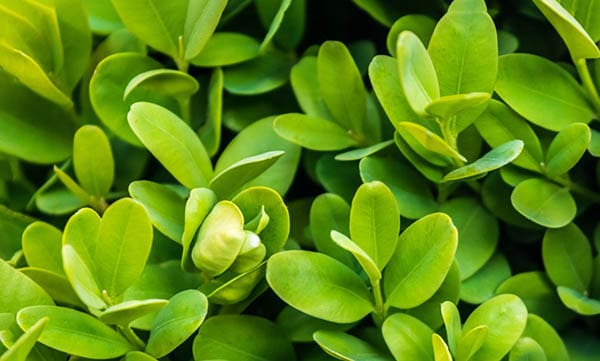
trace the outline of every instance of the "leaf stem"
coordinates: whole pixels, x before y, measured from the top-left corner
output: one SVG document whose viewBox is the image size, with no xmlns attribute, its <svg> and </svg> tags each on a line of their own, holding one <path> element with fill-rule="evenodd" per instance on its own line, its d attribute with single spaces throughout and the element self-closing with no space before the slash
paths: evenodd
<svg viewBox="0 0 600 361">
<path fill-rule="evenodd" d="M 144 350 L 146 346 L 143 340 L 141 340 L 129 326 L 118 326 L 119 329 L 125 337 L 129 342 L 140 350 Z"/>
<path fill-rule="evenodd" d="M 574 61 L 576 68 L 582 82 L 582 84 L 587 93 L 588 97 L 595 109 L 597 115 L 600 115 L 600 96 L 597 90 L 590 73 L 588 68 L 586 59 L 582 58 Z"/>
<path fill-rule="evenodd" d="M 371 280 L 373 295 L 374 293 L 375 307 L 375 312 L 373 318 L 378 327 L 381 327 L 381 325 L 385 319 L 387 315 L 386 316 L 387 311 L 384 305 L 380 280 Z"/>
</svg>

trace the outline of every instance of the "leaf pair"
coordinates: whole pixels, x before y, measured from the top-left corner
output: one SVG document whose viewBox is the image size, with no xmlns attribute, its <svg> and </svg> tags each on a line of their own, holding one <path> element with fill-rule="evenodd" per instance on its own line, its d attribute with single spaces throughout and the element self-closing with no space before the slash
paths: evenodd
<svg viewBox="0 0 600 361">
<path fill-rule="evenodd" d="M 391 210 L 397 207 L 392 193 L 380 181 L 363 184 L 355 195 L 350 213 L 349 229 L 352 240 L 337 231 L 331 230 L 331 237 L 334 243 L 354 256 L 370 279 L 373 289 L 371 294 L 361 279 L 352 269 L 327 255 L 301 251 L 288 251 L 274 255 L 267 264 L 267 280 L 277 295 L 294 307 L 312 316 L 334 322 L 347 323 L 359 320 L 369 313 L 384 315 L 384 307 L 411 308 L 418 306 L 432 296 L 441 285 L 452 262 L 456 248 L 456 231 L 448 217 L 442 214 L 435 214 L 422 218 L 407 228 L 398 239 L 399 223 L 399 213 Z M 332 301 L 316 303 L 306 292 L 307 287 L 320 294 L 328 293 L 318 298 Z M 323 250 L 334 250 L 335 246 L 322 238 L 318 247 Z M 382 277 L 386 299 L 384 304 L 379 283 Z M 436 270 L 431 266 L 434 259 L 440 264 Z M 334 206 L 329 212 L 342 211 Z M 341 254 L 337 251 L 333 255 L 339 258 Z M 297 278 L 302 273 L 302 279 Z"/>
<path fill-rule="evenodd" d="M 92 309 L 103 309 L 114 302 L 138 279 L 142 272 L 149 254 L 152 242 L 152 226 L 149 218 L 144 208 L 133 200 L 124 198 L 108 207 L 102 219 L 92 210 L 84 208 L 71 217 L 66 225 L 63 237 L 62 254 L 65 272 L 76 293 L 85 304 Z"/>
</svg>

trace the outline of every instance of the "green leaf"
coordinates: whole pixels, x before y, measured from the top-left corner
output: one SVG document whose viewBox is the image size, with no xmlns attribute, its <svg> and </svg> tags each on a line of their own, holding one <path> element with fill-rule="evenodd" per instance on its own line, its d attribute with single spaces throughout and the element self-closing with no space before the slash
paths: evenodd
<svg viewBox="0 0 600 361">
<path fill-rule="evenodd" d="M 52 299 L 39 285 L 19 271 L 15 269 L 3 260 L 0 260 L 0 281 L 2 285 L 0 288 L 0 308 L 3 312 L 16 313 L 22 308 L 35 305 L 53 305 Z"/>
<path fill-rule="evenodd" d="M 191 257 L 192 245 L 196 232 L 210 211 L 217 202 L 217 198 L 214 192 L 206 188 L 191 189 L 189 197 L 185 205 L 183 233 L 181 239 L 182 246 L 183 248 L 181 262 L 182 269 L 188 271 L 193 271 L 197 270 L 193 264 Z"/>
<path fill-rule="evenodd" d="M 429 180 L 435 183 L 441 183 L 444 173 L 444 169 L 432 164 L 415 151 L 411 147 L 398 132 L 394 132 L 394 140 L 398 148 L 406 159 L 424 176 Z M 446 165 L 447 160 L 443 158 L 441 159 Z M 434 155 L 435 159 L 439 157 Z"/>
<path fill-rule="evenodd" d="M 574 219 L 576 212 L 576 204 L 568 190 L 545 180 L 537 178 L 531 178 L 520 183 L 516 186 L 511 195 L 511 202 L 517 211 L 527 218 L 536 223 L 549 228 L 559 228 L 565 226 Z"/>
<path fill-rule="evenodd" d="M 448 216 L 442 213 L 433 213 L 414 222 L 401 234 L 394 254 L 384 273 L 384 290 L 387 297 L 386 303 L 392 306 L 405 309 L 415 307 L 423 303 L 434 294 L 441 285 L 453 261 L 458 242 L 458 233 L 451 220 Z"/>
<path fill-rule="evenodd" d="M 434 333 L 432 336 L 432 342 L 434 354 L 435 361 L 452 361 L 452 356 L 448 348 L 448 346 L 445 342 L 442 337 Z"/>
<path fill-rule="evenodd" d="M 399 133 L 405 141 L 409 144 L 412 149 L 424 158 L 434 164 L 440 166 L 448 166 L 452 165 L 452 159 L 456 162 L 465 162 L 468 160 L 456 150 L 451 147 L 447 142 L 438 135 L 432 132 L 423 126 L 416 123 L 408 122 L 400 122 L 396 127 Z"/>
<path fill-rule="evenodd" d="M 543 238 L 542 253 L 545 268 L 549 277 L 555 285 L 569 287 L 577 290 L 581 292 L 586 292 L 590 285 L 593 270 L 592 249 L 588 239 L 585 235 L 575 224 L 572 223 L 562 228 L 547 230 Z"/>
<path fill-rule="evenodd" d="M 169 187 L 162 184 L 143 180 L 130 183 L 129 188 L 129 193 L 131 197 L 144 206 L 154 226 L 162 233 L 177 243 L 181 242 L 184 229 L 184 216 L 185 201 L 176 191 Z"/>
<path fill-rule="evenodd" d="M 201 52 L 197 56 L 190 60 L 193 65 L 201 67 L 207 67 L 228 66 L 244 62 L 254 58 L 259 55 L 260 45 L 257 40 L 245 34 L 229 32 L 216 32 L 210 38 Z"/>
<path fill-rule="evenodd" d="M 43 269 L 34 267 L 28 267 L 24 268 L 20 268 L 20 271 L 35 282 L 45 290 L 57 303 L 71 305 L 79 307 L 84 307 L 78 296 L 74 291 L 73 288 L 64 274 L 64 271 L 57 273 Z"/>
<path fill-rule="evenodd" d="M 221 142 L 221 127 L 223 115 L 223 72 L 220 68 L 216 68 L 213 72 L 208 85 L 208 99 L 206 119 L 203 125 L 199 128 L 197 132 L 210 157 L 214 156 L 219 150 Z"/>
<path fill-rule="evenodd" d="M 543 349 L 536 341 L 528 337 L 524 337 L 520 338 L 514 346 L 509 355 L 509 361 L 546 361 L 547 359 Z"/>
<path fill-rule="evenodd" d="M 460 239 L 456 253 L 456 258 L 460 271 L 461 280 L 465 280 L 479 270 L 492 256 L 494 252 L 500 236 L 499 227 L 498 223 L 494 216 L 488 212 L 485 208 L 472 198 L 460 197 L 451 200 L 441 205 L 439 210 L 449 215 L 458 231 Z"/>
<path fill-rule="evenodd" d="M 124 27 L 110 0 L 84 0 L 82 2 L 87 14 L 91 29 L 95 33 L 108 34 Z"/>
<path fill-rule="evenodd" d="M 267 256 L 279 251 L 283 248 L 288 238 L 290 230 L 290 218 L 288 210 L 281 196 L 271 188 L 265 187 L 253 187 L 244 190 L 237 194 L 232 200 L 238 207 L 244 216 L 244 220 L 248 222 L 264 212 L 268 215 L 269 221 L 265 228 L 260 231 L 260 237 L 267 250 Z"/>
<path fill-rule="evenodd" d="M 496 147 L 475 161 L 465 166 L 455 169 L 444 176 L 444 181 L 452 181 L 471 178 L 487 174 L 489 172 L 500 168 L 516 159 L 523 149 L 524 145 L 523 141 L 517 139 L 508 142 Z"/>
<path fill-rule="evenodd" d="M 40 336 L 49 320 L 48 318 L 43 318 L 38 321 L 22 335 L 19 338 L 7 351 L 0 356 L 0 361 L 25 361 L 29 359 L 28 355 L 30 354 Z"/>
<path fill-rule="evenodd" d="M 438 76 L 440 93 L 441 96 L 478 92 L 491 93 L 494 87 L 496 80 L 498 65 L 498 50 L 496 28 L 486 9 L 485 2 L 481 0 L 463 0 L 453 2 L 444 16 L 438 21 L 429 43 L 428 51 Z M 485 108 L 484 104 L 456 116 L 453 127 L 457 133 L 468 127 Z"/>
<path fill-rule="evenodd" d="M 115 358 L 123 355 L 134 348 L 126 339 L 115 331 L 92 316 L 69 308 L 53 306 L 32 306 L 21 309 L 17 314 L 17 321 L 20 327 L 27 331 L 31 329 L 40 319 L 48 318 L 49 320 L 39 339 L 40 343 L 63 352 L 78 356 L 104 359 Z"/>
<path fill-rule="evenodd" d="M 425 107 L 425 111 L 431 115 L 446 120 L 458 114 L 471 109 L 487 102 L 491 96 L 489 93 L 481 92 L 472 92 L 472 93 L 449 95 L 441 97 L 432 101 Z"/>
<path fill-rule="evenodd" d="M 397 360 L 406 359 L 417 361 L 430 361 L 434 359 L 434 355 L 431 340 L 434 332 L 425 324 L 416 318 L 402 313 L 397 313 L 387 318 L 383 324 L 382 329 L 383 336 L 387 345 L 391 352 Z"/>
<path fill-rule="evenodd" d="M 127 99 L 134 89 L 141 88 L 160 95 L 184 99 L 188 98 L 199 90 L 199 84 L 193 77 L 184 72 L 170 69 L 155 69 L 143 72 L 137 75 L 130 80 L 125 89 L 123 95 L 123 100 Z"/>
<path fill-rule="evenodd" d="M 341 248 L 353 254 L 356 259 L 359 263 L 369 278 L 372 283 L 378 282 L 381 278 L 381 274 L 380 270 L 375 262 L 362 248 L 349 238 L 342 234 L 332 229 L 330 235 L 335 244 Z"/>
<path fill-rule="evenodd" d="M 475 122 L 478 131 L 488 144 L 493 148 L 497 147 L 515 139 L 519 139 L 523 141 L 524 145 L 523 149 L 517 158 L 513 159 L 513 164 L 526 169 L 539 172 L 544 158 L 539 140 L 536 134 L 527 122 L 503 103 L 492 99 L 484 112 Z"/>
<path fill-rule="evenodd" d="M 28 265 L 32 267 L 37 267 L 51 271 L 60 275 L 64 274 L 62 258 L 61 259 L 62 232 L 58 229 L 51 225 L 40 221 L 36 221 L 28 226 L 24 231 L 22 237 L 22 248 Z"/>
<path fill-rule="evenodd" d="M 73 140 L 73 167 L 78 180 L 81 185 L 89 194 L 100 197 L 103 197 L 107 195 L 113 183 L 114 175 L 114 162 L 109 141 L 106 135 L 98 126 L 87 125 L 78 129 Z"/>
<path fill-rule="evenodd" d="M 405 95 L 408 95 L 407 100 L 414 112 L 422 116 L 427 115 L 426 108 L 432 101 L 438 99 L 440 95 L 439 83 L 433 63 L 425 47 L 419 38 L 413 33 L 409 31 L 403 31 L 399 36 L 396 45 L 396 50 L 398 61 L 398 73 L 400 77 L 400 81 Z"/>
<path fill-rule="evenodd" d="M 185 20 L 184 31 L 185 52 L 184 56 L 186 60 L 192 59 L 202 52 L 217 26 L 220 18 L 227 4 L 227 0 L 202 0 L 200 1 L 192 1 L 188 2 L 188 12 Z"/>
<path fill-rule="evenodd" d="M 514 295 L 498 295 L 482 304 L 469 316 L 464 325 L 463 332 L 466 334 L 473 329 L 482 325 L 487 326 L 490 331 L 481 347 L 469 360 L 472 361 L 500 361 L 510 350 L 517 341 L 525 328 L 527 319 L 527 308 L 521 299 Z"/>
<path fill-rule="evenodd" d="M 23 232 L 31 223 L 35 222 L 35 219 L 15 211 L 0 203 L 0 259 L 8 260 L 13 257 L 14 254 L 22 249 L 22 244 L 21 240 Z"/>
<path fill-rule="evenodd" d="M 177 104 L 174 100 L 158 95 L 147 89 L 139 88 L 132 90 L 125 102 L 123 99 L 123 95 L 131 79 L 140 74 L 151 70 L 162 69 L 162 64 L 142 54 L 128 52 L 114 54 L 104 58 L 97 66 L 89 83 L 89 95 L 91 103 L 95 112 L 105 126 L 117 136 L 131 144 L 138 146 L 142 145 L 130 127 L 127 121 L 127 115 L 132 104 L 143 100 L 165 106 L 171 109 L 177 109 Z"/>
<path fill-rule="evenodd" d="M 458 303 L 459 299 L 461 285 L 459 268 L 456 262 L 453 262 L 441 285 L 437 290 L 427 301 L 416 307 L 405 311 L 408 314 L 418 318 L 433 329 L 437 329 L 444 323 L 440 310 L 440 304 L 447 301 Z"/>
<path fill-rule="evenodd" d="M 354 267 L 353 255 L 341 249 L 333 242 L 330 236 L 330 232 L 334 230 L 343 234 L 349 234 L 349 227 L 350 207 L 345 200 L 336 194 L 330 193 L 326 193 L 318 196 L 313 201 L 310 209 L 309 220 L 310 234 L 317 250 L 322 253 L 332 257 L 336 259 L 349 267 Z"/>
<path fill-rule="evenodd" d="M 284 85 L 288 82 L 290 69 L 294 63 L 294 59 L 287 53 L 275 49 L 271 49 L 260 56 L 238 65 L 225 69 L 224 86 L 227 91 L 233 94 L 242 95 L 253 95 L 267 93 Z"/>
<path fill-rule="evenodd" d="M 497 288 L 500 284 L 511 276 L 511 270 L 507 260 L 501 253 L 497 253 L 474 274 L 464 280 L 461 285 L 460 292 L 460 298 L 464 301 L 473 304 L 479 304 L 484 302 L 493 297 Z"/>
<path fill-rule="evenodd" d="M 300 107 L 305 114 L 326 119 L 333 120 L 333 116 L 330 113 L 320 93 L 318 74 L 318 65 L 316 56 L 304 56 L 297 64 L 292 67 L 290 74 L 290 78 L 292 89 Z"/>
<path fill-rule="evenodd" d="M 302 39 L 305 28 L 306 16 L 306 4 L 305 0 L 293 0 L 282 17 L 281 23 L 276 25 L 279 27 L 275 33 L 274 40 L 277 44 L 287 50 L 293 50 L 297 48 Z M 257 12 L 262 24 L 266 29 L 270 29 L 275 26 L 276 17 L 282 12 L 282 7 L 285 3 L 278 0 L 260 0 L 255 2 Z"/>
<path fill-rule="evenodd" d="M 400 229 L 400 215 L 399 208 L 394 195 L 386 185 L 378 181 L 362 184 L 356 192 L 352 202 L 350 217 L 350 235 L 352 239 L 376 264 L 379 270 L 383 270 L 390 260 L 395 250 Z"/>
<path fill-rule="evenodd" d="M 391 361 L 392 359 L 373 346 L 358 338 L 340 331 L 320 330 L 314 333 L 313 337 L 316 343 L 328 354 L 340 360 L 369 361 Z"/>
<path fill-rule="evenodd" d="M 591 140 L 591 133 L 590 129 L 586 124 L 580 123 L 573 123 L 563 128 L 555 137 L 552 141 L 547 151 L 545 163 L 546 165 L 546 172 L 550 177 L 562 175 L 574 167 L 586 151 Z"/>
<path fill-rule="evenodd" d="M 267 33 L 260 46 L 260 50 L 263 51 L 271 44 L 271 42 L 278 31 L 281 25 L 285 15 L 292 3 L 292 0 L 282 0 L 280 5 L 272 20 Z"/>
<path fill-rule="evenodd" d="M 386 41 L 386 46 L 388 51 L 392 56 L 396 56 L 396 45 L 399 34 L 404 31 L 410 31 L 416 35 L 424 45 L 428 44 L 435 27 L 436 23 L 433 19 L 428 16 L 417 14 L 409 14 L 401 17 L 396 20 L 391 27 L 388 33 Z"/>
<path fill-rule="evenodd" d="M 367 93 L 359 71 L 349 51 L 343 43 L 335 41 L 326 41 L 319 49 L 317 60 L 317 68 L 319 89 L 321 96 L 333 118 L 342 128 L 353 131 L 356 135 L 361 135 L 365 128 L 364 122 L 367 109 Z"/>
<path fill-rule="evenodd" d="M 206 293 L 209 300 L 212 304 L 230 305 L 231 309 L 224 309 L 223 313 L 236 313 L 236 306 L 244 309 L 248 306 L 239 306 L 243 304 L 252 302 L 257 295 L 253 296 L 252 292 L 258 292 L 258 295 L 262 294 L 267 287 L 259 286 L 254 289 L 264 276 L 264 271 L 266 263 L 261 260 L 246 272 L 237 274 L 234 265 L 222 275 L 201 286 L 200 290 Z M 258 248 L 264 252 L 264 245 Z M 264 253 L 262 255 L 264 259 Z"/>
<path fill-rule="evenodd" d="M 404 93 L 401 82 L 398 81 L 399 77 L 397 60 L 388 56 L 379 55 L 374 57 L 369 66 L 369 77 L 378 100 L 394 127 L 399 123 L 409 119 L 422 125 L 433 131 L 439 131 L 439 127 L 433 119 L 419 117 L 412 109 Z"/>
<path fill-rule="evenodd" d="M 109 297 L 118 297 L 134 282 L 139 278 L 142 273 L 151 249 L 153 234 L 151 221 L 145 209 L 132 199 L 124 198 L 110 205 L 103 215 L 98 234 L 98 245 L 103 245 L 95 249 L 95 262 L 97 269 L 97 277 L 103 290 L 107 292 Z"/>
<path fill-rule="evenodd" d="M 559 65 L 539 56 L 527 54 L 508 54 L 500 57 L 499 64 L 498 78 L 495 90 L 509 106 L 528 120 L 537 125 L 550 130 L 559 131 L 568 125 L 575 122 L 582 122 L 587 123 L 595 117 L 593 108 L 587 100 L 584 90 L 568 72 Z"/>
<path fill-rule="evenodd" d="M 216 174 L 211 180 L 209 186 L 221 199 L 227 199 L 232 197 L 240 190 L 243 185 L 257 177 L 274 164 L 284 153 L 283 151 L 272 151 L 245 158 L 233 164 Z"/>
<path fill-rule="evenodd" d="M 64 93 L 57 85 L 53 83 L 38 63 L 28 55 L 18 49 L 13 48 L 8 44 L 3 41 L 0 44 L 0 66 L 3 70 L 17 78 L 24 85 L 37 94 L 67 110 L 73 108 L 73 103 L 69 96 Z"/>
<path fill-rule="evenodd" d="M 133 321 L 150 313 L 155 312 L 163 308 L 168 302 L 167 300 L 159 299 L 148 299 L 144 300 L 138 301 L 133 300 L 129 301 L 125 301 L 109 307 L 98 315 L 98 319 L 103 322 L 110 325 L 112 324 L 116 325 L 127 326 Z"/>
<path fill-rule="evenodd" d="M 534 3 L 558 32 L 568 48 L 572 58 L 575 60 L 581 59 L 596 58 L 600 58 L 600 51 L 594 41 L 578 21 L 556 0 L 533 0 Z"/>
<path fill-rule="evenodd" d="M 394 143 L 393 139 L 387 141 L 381 142 L 368 147 L 356 149 L 344 152 L 336 155 L 334 160 L 343 161 L 351 161 L 360 160 L 364 158 L 374 154 L 388 147 Z"/>
<path fill-rule="evenodd" d="M 259 360 L 268 361 L 296 361 L 295 353 L 290 341 L 280 329 L 271 322 L 263 318 L 247 315 L 217 315 L 208 319 L 202 326 L 194 341 L 193 350 L 194 360 L 200 361 L 207 360 L 222 360 L 255 361 Z M 254 335 L 249 339 L 247 335 Z"/>
<path fill-rule="evenodd" d="M 242 130 L 237 136 L 230 141 L 221 154 L 215 166 L 215 172 L 219 173 L 236 163 L 248 157 L 274 150 L 280 150 L 285 152 L 272 166 L 256 177 L 243 185 L 242 190 L 254 186 L 266 186 L 271 188 L 283 195 L 290 188 L 300 160 L 301 147 L 278 136 L 273 129 L 273 117 L 263 119 L 258 120 Z"/>
<path fill-rule="evenodd" d="M 64 270 L 75 292 L 84 303 L 91 308 L 100 309 L 105 308 L 106 304 L 103 299 L 96 271 L 95 257 L 101 220 L 99 216 L 92 210 L 88 208 L 83 208 L 77 212 L 70 218 L 65 227 L 63 235 L 62 257 L 64 264 Z"/>
<path fill-rule="evenodd" d="M 160 358 L 167 355 L 194 333 L 202 323 L 207 314 L 208 308 L 208 302 L 205 295 L 199 291 L 195 290 L 187 290 L 181 292 L 170 298 L 168 304 L 160 310 L 155 319 L 150 334 L 146 348 L 146 352 L 155 357 Z"/>
<path fill-rule="evenodd" d="M 596 1 L 586 2 L 581 3 L 581 2 L 570 0 L 560 0 L 560 5 L 570 12 L 586 31 L 589 36 L 594 42 L 598 42 L 600 39 L 600 31 L 598 14 L 600 14 L 600 2 Z"/>
<path fill-rule="evenodd" d="M 316 155 L 318 158 L 315 169 L 316 177 L 317 182 L 323 186 L 327 192 L 338 194 L 342 196 L 346 200 L 350 201 L 352 198 L 356 190 L 362 182 L 360 177 L 359 170 L 354 163 L 336 161 L 333 153 L 327 153 L 329 154 Z"/>
<path fill-rule="evenodd" d="M 244 217 L 242 213 L 236 205 L 229 201 L 221 201 L 214 206 L 201 225 L 196 238 L 196 242 L 193 247 L 191 253 L 191 257 L 194 265 L 205 273 L 211 276 L 216 276 L 226 271 L 234 262 L 243 245 L 246 236 L 243 230 L 244 222 Z"/>
<path fill-rule="evenodd" d="M 464 334 L 460 339 L 457 346 L 456 353 L 456 357 L 457 361 L 466 361 L 470 360 L 473 355 L 481 348 L 486 340 L 487 336 L 489 332 L 489 327 L 485 325 L 481 325 L 473 328 Z"/>
<path fill-rule="evenodd" d="M 128 121 L 134 132 L 147 148 L 180 183 L 189 188 L 205 187 L 212 177 L 212 165 L 203 145 L 191 128 L 177 116 L 161 106 L 145 102 L 134 103 L 128 114 Z"/>
<path fill-rule="evenodd" d="M 556 327 L 562 327 L 568 323 L 573 317 L 573 313 L 569 312 L 562 304 L 557 294 L 555 287 L 548 278 L 545 272 L 538 271 L 532 271 L 517 274 L 505 280 L 496 290 L 497 294 L 509 293 L 514 294 L 521 298 L 526 305 L 529 312 L 539 315 Z"/>
<path fill-rule="evenodd" d="M 448 341 L 449 348 L 453 354 L 456 354 L 457 345 L 459 341 L 462 337 L 462 327 L 460 315 L 458 310 L 455 304 L 448 301 L 446 301 L 441 304 L 441 313 L 443 320 Z"/>
<path fill-rule="evenodd" d="M 564 343 L 559 334 L 554 330 L 550 324 L 546 322 L 543 318 L 537 315 L 530 313 L 527 319 L 527 325 L 521 337 L 527 337 L 536 341 L 542 348 L 546 356 L 549 361 L 568 361 L 570 358 Z"/>
<path fill-rule="evenodd" d="M 333 322 L 342 323 L 349 323 L 357 321 L 373 311 L 373 307 L 370 293 L 361 278 L 350 269 L 334 259 L 323 254 L 305 251 L 285 251 L 273 255 L 268 261 L 266 277 L 269 284 L 275 293 L 288 304 L 312 316 Z"/>
<path fill-rule="evenodd" d="M 273 126 L 276 133 L 285 139 L 309 149 L 323 151 L 344 149 L 358 144 L 358 142 L 351 132 L 339 125 L 329 120 L 297 113 L 289 113 L 277 117 L 274 121 Z"/>
<path fill-rule="evenodd" d="M 581 315 L 590 316 L 596 315 L 600 314 L 600 300 L 594 299 L 589 297 L 581 292 L 568 287 L 563 286 L 559 286 L 557 289 L 559 297 L 565 306 Z"/>
</svg>

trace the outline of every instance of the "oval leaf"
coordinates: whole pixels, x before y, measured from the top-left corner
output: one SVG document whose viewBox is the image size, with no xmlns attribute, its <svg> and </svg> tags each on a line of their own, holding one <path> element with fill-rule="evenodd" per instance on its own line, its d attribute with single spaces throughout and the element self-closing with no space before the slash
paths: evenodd
<svg viewBox="0 0 600 361">
<path fill-rule="evenodd" d="M 201 67 L 212 67 L 232 65 L 246 61 L 258 56 L 260 48 L 260 43 L 255 39 L 242 33 L 222 32 L 217 32 L 212 35 L 201 52 L 197 56 L 190 60 L 191 64 Z"/>
<path fill-rule="evenodd" d="M 147 213 L 143 207 L 133 200 L 128 198 L 124 198 L 110 205 L 105 212 L 101 221 L 98 236 L 98 244 L 102 246 L 97 247 L 95 253 L 96 275 L 104 291 L 108 293 L 109 297 L 118 297 L 139 278 L 146 264 L 152 244 L 153 236 L 152 224 Z"/>
<path fill-rule="evenodd" d="M 429 114 L 436 117 L 447 120 L 461 112 L 474 108 L 488 101 L 491 96 L 489 93 L 479 92 L 473 92 L 473 93 L 450 95 L 444 96 L 434 100 L 426 106 L 425 111 Z"/>
<path fill-rule="evenodd" d="M 199 291 L 195 290 L 187 290 L 181 292 L 170 298 L 168 304 L 159 311 L 154 320 L 146 348 L 146 352 L 156 358 L 160 358 L 168 354 L 172 351 L 194 333 L 203 322 L 208 310 L 208 302 L 205 295 Z"/>
<path fill-rule="evenodd" d="M 167 300 L 159 299 L 148 299 L 140 301 L 125 301 L 108 308 L 98 315 L 99 320 L 107 324 L 112 324 L 124 326 L 128 326 L 133 321 L 150 313 L 156 312 L 165 306 L 168 302 Z"/>
<path fill-rule="evenodd" d="M 559 65 L 539 56 L 527 54 L 508 54 L 500 57 L 499 64 L 498 78 L 495 90 L 509 106 L 528 120 L 541 127 L 555 131 L 559 131 L 569 124 L 576 122 L 582 122 L 587 123 L 596 116 L 593 109 L 587 100 L 584 90 L 568 72 Z"/>
<path fill-rule="evenodd" d="M 590 129 L 586 124 L 578 123 L 574 123 L 565 127 L 555 136 L 550 145 L 546 154 L 546 172 L 550 177 L 562 175 L 574 167 L 586 151 L 591 140 L 591 133 Z"/>
<path fill-rule="evenodd" d="M 123 100 L 126 100 L 133 90 L 137 88 L 143 88 L 161 95 L 184 99 L 188 98 L 199 90 L 199 84 L 193 77 L 184 72 L 168 69 L 155 69 L 140 73 L 129 81 L 123 93 Z"/>
<path fill-rule="evenodd" d="M 83 357 L 107 359 L 119 357 L 135 348 L 122 336 L 111 328 L 90 315 L 64 307 L 50 306 L 30 306 L 22 309 L 17 315 L 17 321 L 20 327 L 27 331 L 41 319 L 48 318 L 49 320 L 38 342 L 63 352 Z"/>
<path fill-rule="evenodd" d="M 383 270 L 392 256 L 396 247 L 398 240 L 398 236 L 400 229 L 400 214 L 398 205 L 393 194 L 385 184 L 378 181 L 362 184 L 356 192 L 352 202 L 350 217 L 350 235 L 353 241 L 371 257 L 375 262 L 379 270 Z"/>
<path fill-rule="evenodd" d="M 134 132 L 148 149 L 179 182 L 189 188 L 205 187 L 208 183 L 212 176 L 212 165 L 203 145 L 191 128 L 176 115 L 159 105 L 143 102 L 133 104 L 127 117 L 130 125 Z"/>
<path fill-rule="evenodd" d="M 394 254 L 384 273 L 384 288 L 387 298 L 386 303 L 394 307 L 406 309 L 415 307 L 423 303 L 435 293 L 444 280 L 454 258 L 458 242 L 458 233 L 450 218 L 444 213 L 435 213 L 424 217 L 414 222 L 401 234 Z"/>
<path fill-rule="evenodd" d="M 490 331 L 481 347 L 469 360 L 472 361 L 500 361 L 510 350 L 517 341 L 525 328 L 527 319 L 527 308 L 520 298 L 514 295 L 499 295 L 487 301 L 479 306 L 469 317 L 466 321 L 463 328 L 464 334 L 479 326 L 487 326 Z M 501 330 L 501 332 L 491 332 L 491 330 Z"/>
<path fill-rule="evenodd" d="M 573 220 L 577 210 L 575 202 L 567 189 L 554 184 L 542 179 L 536 178 L 531 178 L 520 183 L 516 186 L 511 195 L 511 202 L 515 209 L 525 217 L 536 223 L 549 228 L 559 228 L 565 226 Z"/>
<path fill-rule="evenodd" d="M 62 232 L 50 224 L 40 221 L 36 221 L 28 226 L 24 231 L 22 237 L 22 248 L 28 265 L 32 267 L 36 267 L 51 271 L 59 275 L 64 274 L 62 258 L 61 259 L 62 236 Z"/>
<path fill-rule="evenodd" d="M 443 160 L 435 162 L 433 160 L 440 157 L 447 157 L 452 158 L 459 162 L 466 162 L 467 159 L 450 146 L 447 142 L 438 135 L 430 131 L 426 128 L 418 124 L 410 122 L 400 122 L 397 126 L 398 131 L 407 143 L 409 143 L 414 150 L 426 159 L 437 165 L 443 166 L 452 165 Z"/>
<path fill-rule="evenodd" d="M 323 254 L 304 251 L 287 251 L 273 255 L 268 261 L 266 278 L 274 292 L 288 304 L 312 316 L 333 322 L 342 323 L 351 323 L 361 319 L 373 310 L 371 296 L 363 281 L 350 269 L 334 259 Z"/>
<path fill-rule="evenodd" d="M 418 361 L 429 361 L 434 359 L 433 347 L 431 341 L 434 332 L 425 324 L 418 319 L 406 314 L 398 313 L 387 318 L 383 324 L 382 329 L 383 336 L 387 345 L 391 352 L 398 361 L 404 359 Z"/>
<path fill-rule="evenodd" d="M 290 141 L 309 149 L 323 151 L 344 149 L 352 146 L 357 145 L 357 141 L 350 132 L 333 122 L 321 118 L 295 113 L 289 113 L 277 117 L 274 121 L 273 126 L 277 134 Z"/>
<path fill-rule="evenodd" d="M 316 343 L 328 354 L 340 360 L 367 361 L 389 361 L 393 360 L 389 356 L 385 355 L 380 351 L 363 340 L 340 331 L 334 331 L 320 330 L 314 333 L 313 337 Z"/>
<path fill-rule="evenodd" d="M 589 297 L 582 293 L 578 291 L 564 286 L 557 287 L 558 294 L 561 300 L 565 306 L 581 315 L 591 316 L 600 314 L 600 300 L 594 299 Z"/>
<path fill-rule="evenodd" d="M 440 95 L 438 80 L 434 66 L 425 47 L 419 38 L 415 34 L 410 31 L 403 31 L 399 36 L 396 45 L 396 52 L 398 60 L 398 71 L 404 93 L 409 95 L 407 98 L 409 104 L 416 113 L 423 116 L 427 114 L 426 107 L 434 100 L 438 99 Z"/>
</svg>

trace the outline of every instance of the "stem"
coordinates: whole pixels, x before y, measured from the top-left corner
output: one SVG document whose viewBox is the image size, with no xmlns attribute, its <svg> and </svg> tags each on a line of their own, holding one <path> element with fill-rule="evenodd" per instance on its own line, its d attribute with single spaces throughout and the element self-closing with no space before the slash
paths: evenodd
<svg viewBox="0 0 600 361">
<path fill-rule="evenodd" d="M 145 344 L 129 326 L 118 326 L 119 329 L 125 337 L 131 344 L 135 346 L 140 350 L 144 350 L 146 346 Z"/>
<path fill-rule="evenodd" d="M 380 282 L 380 280 L 371 280 L 373 295 L 374 293 L 375 307 L 375 312 L 373 318 L 378 327 L 382 327 L 381 326 L 387 315 L 386 316 L 387 311 L 384 304 Z"/>
<path fill-rule="evenodd" d="M 177 66 L 179 71 L 186 73 L 187 73 L 189 65 L 189 64 L 185 59 L 185 48 L 182 36 L 178 36 L 178 56 L 174 60 Z"/>
<path fill-rule="evenodd" d="M 178 97 L 177 100 L 178 101 L 182 118 L 187 124 L 191 124 L 191 114 L 190 101 L 190 97 Z"/>
<path fill-rule="evenodd" d="M 574 61 L 576 68 L 581 79 L 583 87 L 584 87 L 588 95 L 589 99 L 596 110 L 597 114 L 600 114 L 600 96 L 589 71 L 586 60 L 582 58 Z"/>
</svg>

